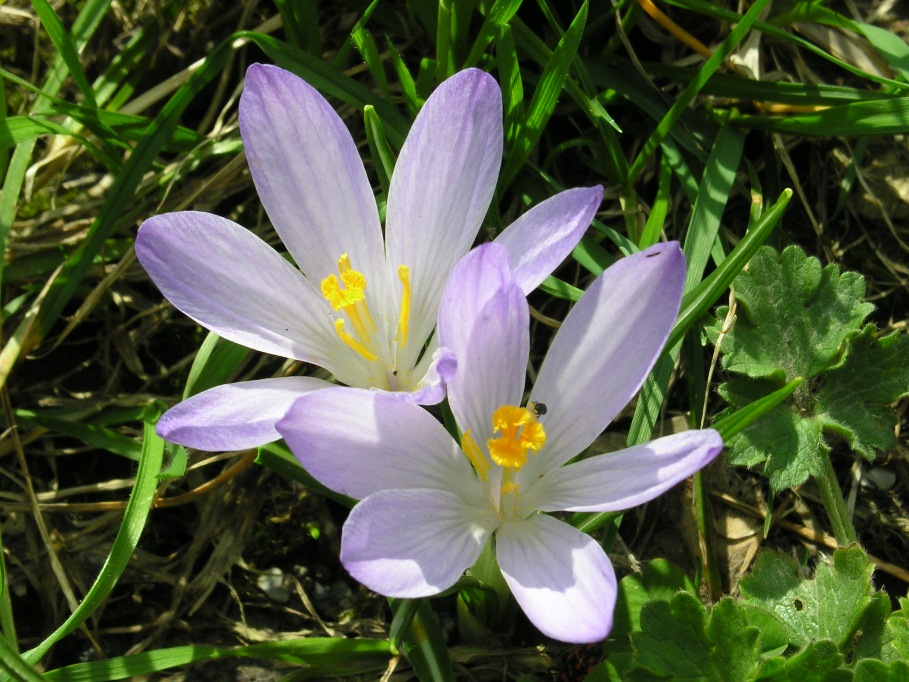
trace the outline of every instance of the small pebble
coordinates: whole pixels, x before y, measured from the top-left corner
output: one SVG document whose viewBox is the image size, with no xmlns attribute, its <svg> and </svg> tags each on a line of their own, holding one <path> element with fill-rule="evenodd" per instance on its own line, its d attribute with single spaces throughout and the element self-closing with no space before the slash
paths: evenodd
<svg viewBox="0 0 909 682">
<path fill-rule="evenodd" d="M 291 596 L 290 592 L 284 585 L 284 575 L 280 568 L 276 567 L 272 567 L 267 569 L 258 577 L 257 582 L 258 587 L 272 600 L 279 603 L 285 603 L 289 601 Z"/>
</svg>

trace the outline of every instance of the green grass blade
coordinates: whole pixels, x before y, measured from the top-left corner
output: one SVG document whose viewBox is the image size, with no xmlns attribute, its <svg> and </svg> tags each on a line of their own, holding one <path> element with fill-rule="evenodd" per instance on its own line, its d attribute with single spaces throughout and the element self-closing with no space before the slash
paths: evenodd
<svg viewBox="0 0 909 682">
<path fill-rule="evenodd" d="M 413 77 L 390 38 L 386 40 L 396 74 L 401 87 L 401 93 L 412 117 L 416 116 L 422 106 L 423 100 L 419 97 Z"/>
<path fill-rule="evenodd" d="M 728 288 L 738 274 L 765 241 L 778 223 L 792 195 L 792 190 L 786 189 L 774 205 L 769 208 L 716 269 L 705 279 L 683 297 L 679 317 L 667 341 L 666 347 L 673 347 L 698 320 L 702 318 Z"/>
<path fill-rule="evenodd" d="M 786 399 L 795 391 L 802 382 L 802 378 L 798 377 L 781 388 L 718 420 L 712 426 L 720 433 L 725 443 L 733 437 L 749 426 Z"/>
<path fill-rule="evenodd" d="M 364 108 L 365 130 L 368 144 L 375 169 L 384 197 L 388 196 L 390 181 L 395 163 L 395 155 L 387 140 L 382 122 L 375 110 L 370 104 Z"/>
<path fill-rule="evenodd" d="M 508 150 L 505 163 L 499 178 L 499 190 L 507 187 L 517 174 L 536 145 L 545 126 L 551 116 L 565 83 L 569 68 L 576 55 L 586 22 L 588 11 L 588 4 L 586 0 L 580 10 L 552 53 L 537 84 L 527 110 L 527 115 L 513 144 Z"/>
<path fill-rule="evenodd" d="M 41 675 L 18 654 L 10 645 L 5 638 L 0 637 L 0 670 L 2 670 L 10 677 L 6 678 L 23 682 L 45 682 L 45 678 Z"/>
<path fill-rule="evenodd" d="M 848 137 L 898 135 L 905 134 L 909 129 L 909 96 L 888 99 L 846 103 L 807 114 L 801 114 L 782 117 L 751 115 L 733 113 L 731 121 L 740 126 L 801 136 L 843 136 Z"/>
<path fill-rule="evenodd" d="M 317 0 L 274 0 L 282 19 L 283 28 L 290 44 L 317 57 L 321 55 L 321 42 L 317 12 Z"/>
<path fill-rule="evenodd" d="M 60 434 L 72 437 L 87 444 L 137 462 L 140 460 L 142 449 L 140 444 L 133 439 L 101 426 L 93 424 L 85 424 L 73 419 L 66 419 L 28 410 L 16 410 L 16 417 L 24 423 L 43 427 Z"/>
<path fill-rule="evenodd" d="M 250 354 L 251 350 L 243 346 L 222 338 L 213 332 L 209 332 L 198 351 L 189 372 L 183 394 L 184 400 L 192 396 L 224 383 L 229 380 L 239 366 Z"/>
<path fill-rule="evenodd" d="M 107 106 L 112 110 L 116 110 L 134 94 L 134 84 L 145 71 L 147 67 L 147 55 L 160 40 L 161 24 L 157 21 L 150 21 L 144 25 L 114 57 L 102 75 L 95 80 L 92 85 L 98 106 Z"/>
<path fill-rule="evenodd" d="M 549 275 L 539 287 L 543 291 L 557 298 L 574 302 L 579 301 L 584 292 L 580 289 L 557 278 L 555 276 Z"/>
<path fill-rule="evenodd" d="M 255 658 L 293 663 L 323 670 L 348 670 L 350 674 L 366 672 L 362 664 L 372 664 L 371 670 L 380 670 L 386 667 L 390 653 L 389 643 L 385 640 L 328 638 L 313 637 L 256 644 L 234 648 L 200 645 L 180 646 L 102 660 L 75 664 L 47 672 L 43 679 L 52 682 L 104 682 L 142 676 L 196 663 L 223 658 Z"/>
<path fill-rule="evenodd" d="M 518 58 L 513 39 L 511 29 L 508 25 L 496 27 L 496 56 L 500 87 L 503 96 L 504 132 L 505 145 L 513 147 L 521 128 L 521 124 L 525 117 L 523 83 Z"/>
<path fill-rule="evenodd" d="M 403 650 L 420 682 L 454 682 L 455 678 L 451 661 L 446 643 L 437 619 L 427 599 L 421 599 L 416 613 L 413 618 L 409 631 L 403 638 Z"/>
<path fill-rule="evenodd" d="M 687 261 L 685 292 L 692 290 L 701 280 L 718 233 L 723 212 L 729 198 L 741 160 L 744 147 L 744 133 L 727 126 L 721 128 L 713 144 L 698 192 L 686 233 L 683 249 Z"/>
<path fill-rule="evenodd" d="M 469 54 L 463 64 L 463 69 L 476 66 L 486 49 L 492 41 L 499 29 L 508 23 L 516 13 L 524 0 L 497 0 L 487 13 L 474 41 Z"/>
<path fill-rule="evenodd" d="M 389 640 L 394 651 L 401 651 L 404 646 L 404 641 L 410 631 L 411 626 L 423 600 L 417 599 L 389 599 L 389 604 L 392 608 L 393 616 L 392 621 L 389 627 Z"/>
<path fill-rule="evenodd" d="M 635 184 L 651 156 L 663 139 L 667 136 L 702 88 L 749 31 L 770 0 L 756 0 L 739 22 L 717 49 L 711 58 L 707 60 L 674 103 L 666 115 L 645 143 L 629 170 L 627 180 L 629 186 Z"/>
<path fill-rule="evenodd" d="M 760 21 L 754 21 L 754 27 L 761 32 L 785 42 L 791 43 L 831 63 L 857 77 L 902 91 L 909 89 L 909 84 L 871 74 L 860 69 L 829 54 L 812 43 L 772 24 Z M 695 11 L 735 24 L 744 18 L 738 13 L 728 10 L 719 3 L 703 0 L 686 0 L 682 3 L 676 0 L 674 4 L 681 4 Z M 814 10 L 819 8 L 819 3 L 799 3 L 798 6 L 803 8 L 815 6 Z"/>
<path fill-rule="evenodd" d="M 352 33 L 352 39 L 379 87 L 386 99 L 390 99 L 390 94 L 388 82 L 384 66 L 379 51 L 371 34 L 366 28 L 360 28 Z"/>
<path fill-rule="evenodd" d="M 638 243 L 639 248 L 644 249 L 658 242 L 669 210 L 672 172 L 672 166 L 669 162 L 668 156 L 665 152 L 661 158 L 657 193 Z"/>
<path fill-rule="evenodd" d="M 146 523 L 154 498 L 157 485 L 157 476 L 161 469 L 164 452 L 164 441 L 156 435 L 153 423 L 145 422 L 142 452 L 134 485 L 128 501 L 123 519 L 108 556 L 97 578 L 75 611 L 55 631 L 36 647 L 25 653 L 23 658 L 33 665 L 58 641 L 73 631 L 101 606 L 116 584 L 132 557 Z"/>
<path fill-rule="evenodd" d="M 25 174 L 30 164 L 35 140 L 29 140 L 17 146 L 9 163 L 0 194 L 0 251 L 5 253 Z M 87 0 L 72 26 L 72 42 L 77 53 L 85 45 L 100 23 L 110 4 L 110 0 Z M 45 79 L 42 90 L 49 95 L 57 95 L 67 75 L 67 65 L 59 54 Z M 43 98 L 38 98 L 32 110 L 33 114 L 49 113 L 49 102 Z M 3 276 L 4 259 L 0 259 L 0 282 Z"/>
<path fill-rule="evenodd" d="M 904 79 L 909 80 L 909 45 L 901 38 L 894 33 L 885 29 L 865 23 L 858 23 L 857 28 L 869 41 L 894 70 L 898 72 Z"/>
<path fill-rule="evenodd" d="M 44 28 L 71 76 L 85 99 L 92 107 L 97 108 L 93 90 L 88 81 L 77 54 L 76 48 L 63 26 L 54 10 L 46 0 L 30 0 Z"/>
<path fill-rule="evenodd" d="M 452 9 L 453 0 L 438 0 L 436 28 L 436 79 L 440 82 L 453 75 L 455 68 L 451 41 L 454 28 L 453 24 L 454 16 Z"/>
<path fill-rule="evenodd" d="M 353 49 L 353 43 L 351 39 L 343 43 L 338 53 L 332 62 L 330 68 L 336 71 L 342 71 Z M 379 0 L 372 0 L 360 16 L 353 28 L 351 34 L 361 28 L 365 27 L 379 3 Z"/>
<path fill-rule="evenodd" d="M 0 528 L 0 639 L 18 655 L 18 638 L 10 596 L 9 577 L 7 571 L 2 535 L 2 528 Z"/>
</svg>

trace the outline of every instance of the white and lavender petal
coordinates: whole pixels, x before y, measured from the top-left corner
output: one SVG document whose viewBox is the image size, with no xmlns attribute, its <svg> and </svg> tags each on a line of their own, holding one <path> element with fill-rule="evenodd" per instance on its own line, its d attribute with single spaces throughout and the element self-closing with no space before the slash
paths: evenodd
<svg viewBox="0 0 909 682">
<path fill-rule="evenodd" d="M 249 67 L 239 107 L 239 123 L 248 162 L 259 196 L 276 230 L 301 270 L 317 284 L 326 276 L 337 273 L 337 262 L 342 253 L 348 253 L 353 268 L 364 273 L 368 283 L 367 292 L 371 310 L 379 310 L 384 303 L 385 279 L 382 236 L 375 199 L 358 151 L 349 131 L 331 105 L 312 87 L 294 74 L 275 66 L 255 64 Z"/>
<path fill-rule="evenodd" d="M 498 521 L 490 509 L 466 506 L 459 496 L 444 490 L 411 489 L 382 491 L 369 496 L 353 508 L 343 528 L 340 560 L 353 577 L 372 590 L 389 597 L 415 598 L 437 594 L 452 586 L 468 567 L 474 564 Z"/>
<path fill-rule="evenodd" d="M 575 188 L 564 191 L 535 206 L 504 230 L 493 242 L 504 246 L 508 249 L 516 278 L 526 295 L 534 290 L 567 257 L 586 231 L 602 200 L 603 190 L 601 186 L 586 188 Z"/>
<path fill-rule="evenodd" d="M 200 324 L 227 339 L 259 351 L 310 362 L 332 369 L 332 355 L 338 343 L 329 316 L 327 304 L 302 274 L 262 240 L 246 229 L 229 220 L 207 213 L 186 211 L 165 214 L 147 219 L 138 230 L 135 247 L 138 259 L 162 293 L 176 308 Z"/>
<path fill-rule="evenodd" d="M 611 629 L 617 590 L 616 578 L 611 563 L 601 547 L 591 538 L 577 529 L 546 515 L 539 515 L 524 520 L 503 524 L 496 533 L 497 560 L 507 583 L 521 608 L 535 626 L 545 635 L 568 643 L 592 643 L 605 639 Z"/>
<path fill-rule="evenodd" d="M 476 441 L 482 444 L 491 434 L 492 413 L 503 404 L 519 405 L 522 399 L 529 348 L 529 309 L 523 292 L 514 279 L 506 248 L 496 244 L 484 244 L 470 252 L 460 260 L 451 273 L 442 297 L 439 314 L 438 338 L 440 343 L 451 350 L 457 359 L 457 369 L 449 384 L 448 395 L 451 409 L 462 431 L 471 430 Z"/>
<path fill-rule="evenodd" d="M 718 433 L 712 429 L 685 431 L 616 452 L 594 456 L 549 472 L 530 486 L 523 499 L 524 505 L 545 511 L 573 511 L 596 512 L 625 510 L 652 500 L 705 466 L 721 452 L 724 443 Z"/>
<path fill-rule="evenodd" d="M 184 400 L 166 412 L 156 426 L 157 433 L 167 441 L 207 451 L 230 451 L 257 447 L 280 439 L 276 425 L 296 399 L 310 392 L 330 387 L 330 383 L 316 378 L 295 376 L 249 381 L 217 386 Z"/>
<path fill-rule="evenodd" d="M 343 387 L 308 394 L 295 402 L 277 428 L 305 469 L 317 480 L 331 489 L 357 499 L 362 499 L 378 491 L 390 489 L 429 488 L 454 491 L 470 503 L 482 505 L 482 488 L 466 458 L 440 423 L 421 407 L 383 392 Z"/>
<path fill-rule="evenodd" d="M 547 415 L 541 419 L 548 436 L 545 449 L 519 472 L 518 482 L 531 481 L 541 474 L 561 465 L 584 450 L 635 395 L 658 358 L 678 314 L 685 273 L 684 257 L 676 241 L 656 245 L 646 250 L 619 260 L 598 277 L 571 311 L 558 332 L 540 369 L 530 400 L 547 404 Z"/>
<path fill-rule="evenodd" d="M 391 280 L 397 280 L 396 269 L 401 264 L 410 267 L 412 298 L 410 337 L 415 341 L 407 344 L 412 364 L 421 346 L 433 328 L 443 285 L 453 265 L 472 245 L 492 198 L 501 161 L 503 141 L 501 94 L 498 85 L 490 75 L 476 69 L 467 69 L 444 81 L 429 98 L 415 120 L 396 163 L 389 190 L 386 225 L 387 257 Z"/>
</svg>

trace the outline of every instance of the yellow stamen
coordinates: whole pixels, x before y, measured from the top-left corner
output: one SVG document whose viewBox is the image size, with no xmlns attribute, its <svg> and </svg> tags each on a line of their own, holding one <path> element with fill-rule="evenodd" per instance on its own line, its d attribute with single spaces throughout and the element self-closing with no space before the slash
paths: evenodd
<svg viewBox="0 0 909 682">
<path fill-rule="evenodd" d="M 504 404 L 494 411 L 492 422 L 494 433 L 501 433 L 501 437 L 489 439 L 487 445 L 491 459 L 500 466 L 518 470 L 526 463 L 528 451 L 538 451 L 544 446 L 546 439 L 545 430 L 529 409 Z"/>
<path fill-rule="evenodd" d="M 403 286 L 399 318 L 397 333 L 397 339 L 399 348 L 406 346 L 411 302 L 410 268 L 404 265 L 399 265 L 397 270 L 398 276 L 401 281 Z"/>
<path fill-rule="evenodd" d="M 372 361 L 376 360 L 377 356 L 360 343 L 349 334 L 343 330 L 344 323 L 344 319 L 337 319 L 334 323 L 335 328 L 338 335 L 342 341 L 368 361 Z"/>
<path fill-rule="evenodd" d="M 336 311 L 342 311 L 347 314 L 356 337 L 343 331 L 343 320 L 335 320 L 335 326 L 339 336 L 345 343 L 370 362 L 378 357 L 369 350 L 376 327 L 365 301 L 366 279 L 362 273 L 352 269 L 348 254 L 343 253 L 338 260 L 339 277 L 332 274 L 323 279 L 321 283 L 321 293 Z"/>
<path fill-rule="evenodd" d="M 517 483 L 513 482 L 507 482 L 501 486 L 500 490 L 502 495 L 517 494 L 519 487 Z"/>
<path fill-rule="evenodd" d="M 471 430 L 467 429 L 462 436 L 461 443 L 461 448 L 483 481 L 487 480 L 486 472 L 492 467 L 485 458 L 471 434 Z"/>
</svg>

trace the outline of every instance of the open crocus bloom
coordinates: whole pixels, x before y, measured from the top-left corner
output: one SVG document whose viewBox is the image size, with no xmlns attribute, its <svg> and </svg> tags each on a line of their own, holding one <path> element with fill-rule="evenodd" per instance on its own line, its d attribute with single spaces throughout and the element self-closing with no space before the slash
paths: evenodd
<svg viewBox="0 0 909 682">
<path fill-rule="evenodd" d="M 142 223 L 135 243 L 138 259 L 162 292 L 180 311 L 225 338 L 260 351 L 317 364 L 349 386 L 378 388 L 425 405 L 439 402 L 454 368 L 453 356 L 432 339 L 442 290 L 451 268 L 471 248 L 493 196 L 502 154 L 502 109 L 500 88 L 488 74 L 472 68 L 449 78 L 429 97 L 415 121 L 398 158 L 389 190 L 384 238 L 374 197 L 354 141 L 338 115 L 318 92 L 296 76 L 275 66 L 251 65 L 239 106 L 240 128 L 253 180 L 266 211 L 297 267 L 245 228 L 213 214 L 186 211 L 156 216 Z M 299 395 L 331 385 L 313 377 L 287 377 L 214 388 L 179 404 L 160 419 L 157 432 L 169 440 L 207 450 L 248 448 L 280 438 L 273 425 Z M 588 226 L 602 198 L 602 187 L 567 190 L 531 209 L 496 239 L 507 249 L 522 289 L 529 293 L 567 256 Z"/>
<path fill-rule="evenodd" d="M 386 596 L 414 598 L 436 594 L 454 585 L 494 534 L 496 560 L 510 589 L 531 621 L 546 635 L 571 643 L 603 640 L 611 628 L 617 581 L 607 555 L 592 538 L 542 511 L 618 511 L 649 501 L 711 461 L 723 448 L 719 434 L 711 429 L 679 433 L 621 451 L 569 462 L 585 449 L 636 393 L 655 362 L 677 316 L 684 279 L 684 257 L 676 243 L 664 243 L 623 259 L 602 274 L 569 313 L 547 353 L 526 407 L 521 407 L 529 352 L 528 306 L 505 249 L 495 243 L 477 247 L 454 268 L 442 298 L 438 328 L 440 342 L 456 354 L 457 368 L 447 388 L 450 405 L 462 435 L 460 447 L 426 410 L 375 392 L 343 388 L 309 394 L 297 400 L 277 427 L 307 471 L 328 487 L 358 499 L 343 528 L 341 558 L 350 573 L 369 588 Z"/>
</svg>

